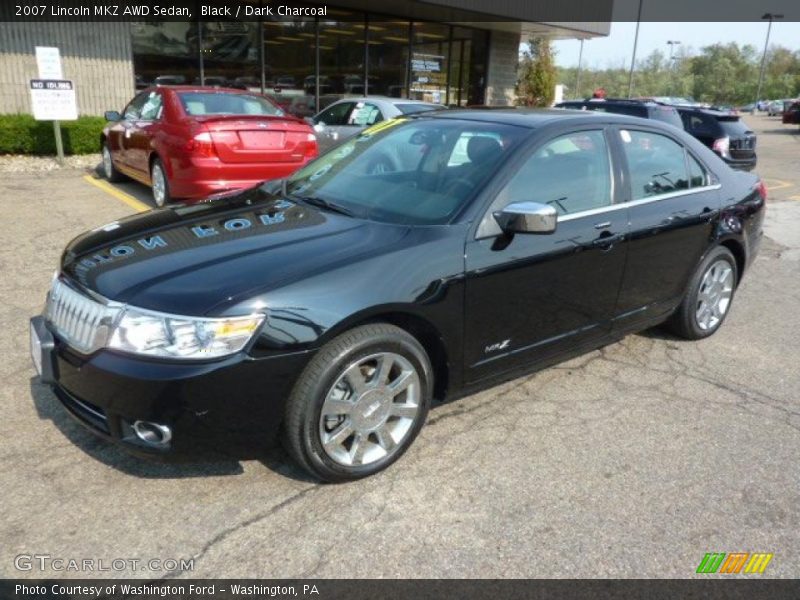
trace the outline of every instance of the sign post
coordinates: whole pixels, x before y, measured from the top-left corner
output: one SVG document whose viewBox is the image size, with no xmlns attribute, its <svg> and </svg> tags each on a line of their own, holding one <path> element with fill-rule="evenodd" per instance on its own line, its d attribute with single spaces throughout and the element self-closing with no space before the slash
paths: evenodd
<svg viewBox="0 0 800 600">
<path fill-rule="evenodd" d="M 52 120 L 58 161 L 59 165 L 63 165 L 64 161 L 63 143 L 60 125 L 61 120 L 77 120 L 77 108 L 74 87 L 71 81 L 64 81 L 59 48 L 36 46 L 35 51 L 39 78 L 30 82 L 34 119 L 39 120 Z"/>
</svg>

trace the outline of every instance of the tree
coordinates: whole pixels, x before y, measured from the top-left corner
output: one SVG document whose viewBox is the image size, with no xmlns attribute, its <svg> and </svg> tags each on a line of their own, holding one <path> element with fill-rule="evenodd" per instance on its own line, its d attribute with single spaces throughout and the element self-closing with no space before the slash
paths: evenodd
<svg viewBox="0 0 800 600">
<path fill-rule="evenodd" d="M 549 106 L 554 102 L 556 79 L 556 68 L 554 62 L 554 54 L 549 40 L 542 38 L 530 38 L 528 48 L 523 54 L 519 69 L 519 77 L 516 88 L 517 104 L 525 106 L 535 106 L 544 107 Z"/>
</svg>

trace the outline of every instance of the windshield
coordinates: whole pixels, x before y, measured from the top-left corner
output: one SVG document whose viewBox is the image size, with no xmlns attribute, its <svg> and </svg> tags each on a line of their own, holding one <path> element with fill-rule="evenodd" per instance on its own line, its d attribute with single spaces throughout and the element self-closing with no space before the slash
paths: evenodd
<svg viewBox="0 0 800 600">
<path fill-rule="evenodd" d="M 256 95 L 215 92 L 183 92 L 178 94 L 184 109 L 189 116 L 215 115 L 244 115 L 267 116 L 283 116 L 283 111 L 278 107 L 265 98 Z"/>
<path fill-rule="evenodd" d="M 446 222 L 477 193 L 508 155 L 525 133 L 526 129 L 501 124 L 444 119 L 399 119 L 382 122 L 320 157 L 293 175 L 287 183 L 287 192 L 292 196 L 330 205 L 359 217 L 386 222 L 409 224 L 438 224 Z"/>
</svg>

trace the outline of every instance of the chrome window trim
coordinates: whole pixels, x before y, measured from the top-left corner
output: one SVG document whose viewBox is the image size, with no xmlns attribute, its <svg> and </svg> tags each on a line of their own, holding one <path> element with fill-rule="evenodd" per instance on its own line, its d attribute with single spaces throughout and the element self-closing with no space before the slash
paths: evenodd
<svg viewBox="0 0 800 600">
<path fill-rule="evenodd" d="M 612 205 L 605 207 L 575 213 L 562 216 L 559 216 L 558 221 L 560 222 L 593 215 L 600 214 L 622 208 L 627 208 L 647 204 L 664 200 L 693 194 L 721 189 L 721 184 L 715 184 L 673 192 Z"/>
</svg>

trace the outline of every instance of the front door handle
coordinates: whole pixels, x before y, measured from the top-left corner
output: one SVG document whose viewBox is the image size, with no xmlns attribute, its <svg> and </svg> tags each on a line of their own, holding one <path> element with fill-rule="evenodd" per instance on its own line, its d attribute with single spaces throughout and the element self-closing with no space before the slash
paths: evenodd
<svg viewBox="0 0 800 600">
<path fill-rule="evenodd" d="M 592 247 L 600 248 L 604 252 L 610 251 L 616 243 L 623 241 L 625 236 L 622 234 L 612 234 L 608 235 L 602 235 L 591 242 Z"/>
</svg>

